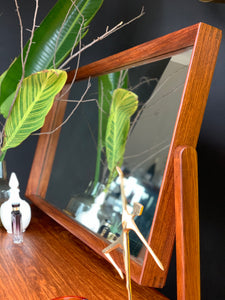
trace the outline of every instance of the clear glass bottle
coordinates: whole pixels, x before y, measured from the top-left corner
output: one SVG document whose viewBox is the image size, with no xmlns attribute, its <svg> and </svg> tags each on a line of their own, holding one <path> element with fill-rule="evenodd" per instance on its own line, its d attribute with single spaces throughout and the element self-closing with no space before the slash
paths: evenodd
<svg viewBox="0 0 225 300">
<path fill-rule="evenodd" d="M 17 204 L 12 204 L 12 209 L 11 216 L 12 226 L 13 242 L 17 244 L 23 242 L 22 224 L 22 216 L 20 210 L 20 205 L 19 203 Z"/>
</svg>

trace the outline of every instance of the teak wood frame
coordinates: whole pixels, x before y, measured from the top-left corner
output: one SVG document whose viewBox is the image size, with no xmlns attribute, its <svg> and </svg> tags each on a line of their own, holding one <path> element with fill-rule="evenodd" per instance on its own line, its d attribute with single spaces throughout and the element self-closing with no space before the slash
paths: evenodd
<svg viewBox="0 0 225 300">
<path fill-rule="evenodd" d="M 195 149 L 198 139 L 205 108 L 218 53 L 221 37 L 221 31 L 204 23 L 199 23 L 127 50 L 80 68 L 77 73 L 76 80 L 80 80 L 104 74 L 170 57 L 187 49 L 193 48 L 191 59 L 182 95 L 167 160 L 154 218 L 149 237 L 148 242 L 166 268 L 164 272 L 159 269 L 150 255 L 146 252 L 143 264 L 139 264 L 135 261 L 131 260 L 131 273 L 132 279 L 140 284 L 160 288 L 164 286 L 168 271 L 175 238 L 175 215 L 174 174 L 174 158 L 177 147 L 184 146 Z M 48 203 L 45 198 L 59 136 L 60 129 L 50 135 L 40 135 L 26 191 L 26 196 L 41 209 L 75 235 L 102 256 L 102 251 L 107 245 L 106 241 L 98 237 L 68 217 Z M 66 105 L 65 101 L 56 101 L 47 118 L 41 132 L 49 132 L 62 123 Z M 121 252 L 115 251 L 112 256 L 123 270 L 123 260 Z M 74 76 L 74 70 L 68 73 L 68 80 L 62 92 L 66 91 L 65 100 L 68 95 L 68 88 Z M 190 178 L 185 176 L 185 186 L 191 184 Z M 184 250 L 178 250 L 186 261 Z M 182 270 L 182 263 L 178 263 Z"/>
</svg>

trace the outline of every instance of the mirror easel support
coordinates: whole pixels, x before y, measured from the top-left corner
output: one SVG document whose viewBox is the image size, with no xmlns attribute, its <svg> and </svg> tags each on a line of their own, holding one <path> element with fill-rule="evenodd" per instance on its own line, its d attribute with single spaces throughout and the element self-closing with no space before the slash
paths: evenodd
<svg viewBox="0 0 225 300">
<path fill-rule="evenodd" d="M 199 215 L 198 192 L 197 154 L 195 148 L 188 146 L 180 146 L 176 148 L 174 156 L 174 177 L 175 197 L 176 243 L 177 282 L 177 300 L 200 300 L 200 258 L 199 225 Z"/>
<path fill-rule="evenodd" d="M 200 252 L 199 229 L 199 215 L 198 192 L 198 172 L 197 153 L 194 147 L 187 146 L 180 146 L 176 148 L 174 155 L 174 179 L 175 201 L 175 216 L 176 238 L 176 258 L 177 280 L 177 300 L 201 300 L 200 283 Z M 111 251 L 113 249 L 113 245 L 110 246 L 102 251 L 107 250 Z M 131 284 L 129 271 L 126 277 L 129 277 L 128 283 Z M 132 299 L 132 296 L 128 292 L 129 299 Z M 114 261 L 110 260 L 114 266 Z M 108 259 L 112 257 L 107 257 Z"/>
</svg>

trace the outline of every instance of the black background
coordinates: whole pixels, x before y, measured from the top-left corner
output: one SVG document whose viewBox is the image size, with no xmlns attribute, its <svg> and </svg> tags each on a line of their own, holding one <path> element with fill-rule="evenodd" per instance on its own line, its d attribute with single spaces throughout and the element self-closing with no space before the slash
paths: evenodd
<svg viewBox="0 0 225 300">
<path fill-rule="evenodd" d="M 223 37 L 213 79 L 197 148 L 199 164 L 200 239 L 201 245 L 201 280 L 202 300 L 214 299 L 221 300 L 225 299 L 225 292 L 224 281 L 225 277 L 224 266 L 224 219 L 225 163 L 225 54 L 225 41 Z M 146 13 L 143 17 L 111 36 L 97 44 L 83 54 L 81 64 L 86 64 L 166 34 L 194 24 L 200 22 L 204 22 L 219 28 L 225 32 L 225 4 L 209 3 L 204 3 L 197 0 L 159 0 L 155 1 L 145 0 L 106 0 L 92 23 L 88 34 L 83 42 L 86 44 L 103 33 L 107 25 L 111 27 L 122 21 L 128 21 L 139 14 L 143 5 Z M 0 0 L 0 74 L 4 71 L 15 57 L 20 53 L 19 25 L 13 0 Z M 9 175 L 14 170 L 18 176 L 20 183 L 21 196 L 24 195 L 36 144 L 37 137 L 31 136 L 23 144 L 16 148 L 8 151 L 6 158 Z M 32 17 L 35 4 L 34 0 L 19 1 L 24 27 L 29 29 L 32 25 Z M 164 293 L 172 299 L 176 299 L 175 258 L 174 254 Z M 38 24 L 57 1 L 52 0 L 39 0 Z M 28 31 L 25 31 L 25 41 L 28 36 Z"/>
</svg>

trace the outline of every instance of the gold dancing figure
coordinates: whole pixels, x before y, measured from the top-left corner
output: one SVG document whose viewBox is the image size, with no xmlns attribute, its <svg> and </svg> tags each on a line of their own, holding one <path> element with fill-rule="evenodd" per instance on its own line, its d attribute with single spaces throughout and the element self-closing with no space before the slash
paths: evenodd
<svg viewBox="0 0 225 300">
<path fill-rule="evenodd" d="M 119 247 L 123 249 L 123 253 L 124 263 L 126 278 L 126 286 L 128 293 L 128 300 L 132 300 L 131 280 L 130 271 L 130 257 L 129 236 L 129 230 L 133 230 L 137 235 L 148 250 L 157 264 L 160 268 L 160 269 L 164 270 L 164 269 L 162 264 L 141 233 L 136 224 L 134 220 L 134 216 L 141 216 L 143 209 L 143 205 L 139 203 L 134 203 L 133 210 L 132 214 L 129 213 L 127 209 L 127 200 L 125 196 L 124 187 L 124 179 L 123 181 L 124 176 L 122 170 L 118 167 L 116 167 L 118 173 L 121 181 L 121 186 L 122 208 L 122 234 L 115 242 L 111 244 L 102 251 L 107 258 L 112 264 L 118 272 L 122 279 L 124 278 L 123 274 L 121 270 L 118 266 L 113 259 L 110 254 L 111 251 Z"/>
</svg>

